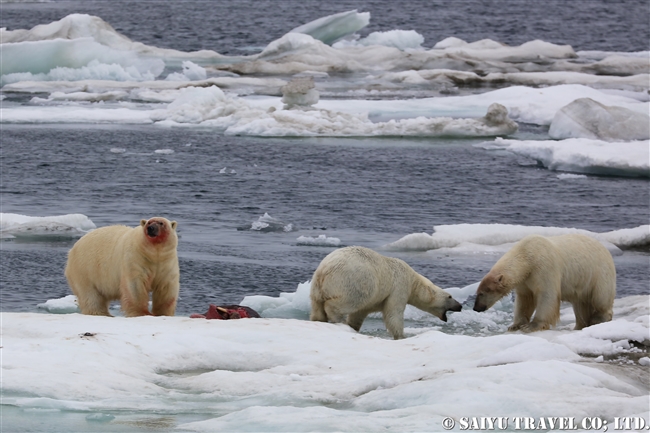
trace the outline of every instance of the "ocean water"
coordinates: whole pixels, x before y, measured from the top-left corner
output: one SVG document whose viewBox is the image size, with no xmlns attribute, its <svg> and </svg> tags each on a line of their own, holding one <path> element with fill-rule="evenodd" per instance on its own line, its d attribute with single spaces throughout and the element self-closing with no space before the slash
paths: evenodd
<svg viewBox="0 0 650 433">
<path fill-rule="evenodd" d="M 248 54 L 252 51 L 258 51 L 293 28 L 321 17 L 354 9 L 372 14 L 371 23 L 359 33 L 364 36 L 371 32 L 397 29 L 414 30 L 423 35 L 427 48 L 450 35 L 472 42 L 488 38 L 511 45 L 517 45 L 536 39 L 558 44 L 569 44 L 576 50 L 598 50 L 631 52 L 648 50 L 650 5 L 645 0 L 622 0 L 615 2 L 600 0 L 550 0 L 542 3 L 532 0 L 504 0 L 410 1 L 398 4 L 387 0 L 338 0 L 334 2 L 254 0 L 187 0 L 171 2 L 160 0 L 133 1 L 85 0 L 57 1 L 42 4 L 24 3 L 3 3 L 0 26 L 9 29 L 26 29 L 58 20 L 71 13 L 84 13 L 99 16 L 119 32 L 134 40 L 153 46 L 188 51 L 207 49 L 230 55 Z"/>
<path fill-rule="evenodd" d="M 360 139 L 309 138 L 269 139 L 224 136 L 203 130 L 171 130 L 152 127 L 61 127 L 4 125 L 3 130 L 2 196 L 4 212 L 46 216 L 81 213 L 89 216 L 97 226 L 114 224 L 137 225 L 140 219 L 160 215 L 178 221 L 181 292 L 177 314 L 185 315 L 206 310 L 209 303 L 239 303 L 245 295 L 277 296 L 281 292 L 294 292 L 298 284 L 307 281 L 331 247 L 297 245 L 298 236 L 324 236 L 340 238 L 342 245 L 363 245 L 376 249 L 409 233 L 430 232 L 435 224 L 490 223 L 579 228 L 600 232 L 639 226 L 648 220 L 648 180 L 597 176 L 563 179 L 531 160 L 511 155 L 501 155 L 472 146 L 482 140 L 372 138 Z M 70 294 L 63 273 L 67 251 L 74 241 L 40 242 L 3 241 L 2 246 L 2 311 L 36 311 L 37 304 Z M 454 255 L 422 253 L 395 253 L 441 287 L 460 287 L 479 281 L 499 256 L 494 254 Z M 618 269 L 618 296 L 647 293 L 650 276 L 647 252 L 628 252 L 616 258 Z M 291 232 L 261 232 L 249 229 L 265 213 L 293 227 Z M 126 149 L 124 153 L 113 153 L 114 148 Z M 155 153 L 168 148 L 174 153 Z"/>
<path fill-rule="evenodd" d="M 147 126 L 105 125 L 2 125 L 2 212 L 39 216 L 83 213 L 100 226 L 112 224 L 135 225 L 141 219 L 158 214 L 179 221 L 182 289 L 178 315 L 203 310 L 209 302 L 236 303 L 249 294 L 278 295 L 309 279 L 319 262 L 332 248 L 297 245 L 297 237 L 324 235 L 341 239 L 341 245 L 362 244 L 376 249 L 409 233 L 430 232 L 435 224 L 494 223 L 580 228 L 600 232 L 639 226 L 648 222 L 650 197 L 647 179 L 609 177 L 561 178 L 533 160 L 503 152 L 487 151 L 473 146 L 483 139 L 397 138 L 259 138 L 223 136 L 208 129 L 170 129 Z M 371 24 L 359 33 L 413 28 L 425 37 L 425 47 L 452 35 L 471 41 L 487 38 L 514 45 L 535 39 L 573 46 L 575 50 L 632 51 L 648 50 L 648 4 L 643 0 L 550 2 L 520 1 L 463 1 L 453 2 L 409 2 L 399 6 L 387 1 L 300 2 L 238 1 L 129 2 L 125 1 L 60 1 L 41 3 L 3 3 L 0 25 L 11 30 L 52 22 L 74 12 L 97 15 L 134 41 L 186 51 L 209 48 L 223 54 L 247 54 L 258 51 L 291 28 L 325 15 L 352 9 L 371 12 Z M 3 311 L 33 311 L 40 302 L 70 293 L 62 273 L 72 241 L 2 242 Z M 442 287 L 458 287 L 478 281 L 498 256 L 478 253 L 474 257 L 395 252 Z M 650 273 L 647 252 L 629 251 L 617 258 L 619 296 L 647 293 Z M 266 213 L 293 227 L 291 232 L 259 232 L 245 229 Z M 548 140 L 548 127 L 522 124 L 514 138 Z M 12 102 L 24 103 L 37 94 L 10 96 Z M 470 86 L 464 92 L 483 92 Z"/>
</svg>

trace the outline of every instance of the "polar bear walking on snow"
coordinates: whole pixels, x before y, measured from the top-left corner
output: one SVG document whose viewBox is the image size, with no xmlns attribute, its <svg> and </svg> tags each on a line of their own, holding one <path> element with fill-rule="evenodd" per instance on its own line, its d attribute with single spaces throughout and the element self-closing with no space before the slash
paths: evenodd
<svg viewBox="0 0 650 433">
<path fill-rule="evenodd" d="M 559 317 L 561 300 L 572 304 L 576 319 L 575 329 L 579 330 L 595 324 L 610 321 L 613 315 L 613 304 L 616 293 L 616 270 L 610 253 L 601 243 L 587 236 L 578 234 L 569 234 L 560 236 L 546 237 L 535 235 L 528 236 L 520 241 L 497 262 L 479 284 L 474 309 L 483 312 L 512 290 L 516 293 L 515 301 L 514 322 L 507 330 L 529 332 L 548 329 L 556 324 Z"/>
<path fill-rule="evenodd" d="M 373 312 L 382 312 L 385 326 L 395 339 L 404 338 L 404 311 L 407 303 L 432 314 L 445 321 L 447 311 L 461 311 L 461 305 L 447 293 L 414 270 L 402 260 L 383 256 L 368 248 L 353 246 L 335 250 L 324 258 L 313 275 L 310 294 L 311 302 L 311 311 L 310 320 L 315 321 L 341 323 L 345 322 L 358 332 L 367 315 Z"/>
<path fill-rule="evenodd" d="M 155 217 L 148 220 L 141 220 L 140 225 L 134 228 L 118 225 L 100 228 L 92 231 L 82 237 L 69 252 L 65 274 L 73 293 L 77 296 L 82 314 L 110 316 L 109 305 L 112 300 L 120 300 L 122 309 L 127 317 L 147 315 L 174 315 L 179 291 L 179 268 L 177 254 L 177 246 L 178 240 L 176 230 L 177 223 L 161 217 Z M 152 312 L 149 312 L 149 293 L 152 293 Z"/>
</svg>

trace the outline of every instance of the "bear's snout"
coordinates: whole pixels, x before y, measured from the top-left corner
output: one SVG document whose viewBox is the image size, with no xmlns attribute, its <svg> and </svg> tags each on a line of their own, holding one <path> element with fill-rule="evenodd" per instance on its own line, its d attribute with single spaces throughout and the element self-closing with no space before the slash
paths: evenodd
<svg viewBox="0 0 650 433">
<path fill-rule="evenodd" d="M 473 310 L 477 312 L 482 312 L 487 310 L 487 306 L 481 302 L 479 301 L 478 296 L 477 298 L 474 305 Z"/>
<path fill-rule="evenodd" d="M 159 221 L 149 221 L 146 226 L 146 232 L 149 237 L 157 237 L 163 230 L 163 223 Z"/>
</svg>

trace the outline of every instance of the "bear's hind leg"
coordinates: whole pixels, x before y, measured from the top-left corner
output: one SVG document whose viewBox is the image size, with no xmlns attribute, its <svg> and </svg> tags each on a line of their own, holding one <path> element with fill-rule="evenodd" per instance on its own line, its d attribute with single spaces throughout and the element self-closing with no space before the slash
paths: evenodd
<svg viewBox="0 0 650 433">
<path fill-rule="evenodd" d="M 370 312 L 363 310 L 348 314 L 347 324 L 351 327 L 358 332 L 360 329 L 365 319 Z"/>
<path fill-rule="evenodd" d="M 330 322 L 335 323 L 346 323 L 346 314 L 341 312 L 340 308 L 336 304 L 336 299 L 328 299 L 324 304 L 324 309 L 326 316 Z"/>
<path fill-rule="evenodd" d="M 573 301 L 572 304 L 573 310 L 575 315 L 576 323 L 574 330 L 580 330 L 588 326 L 591 314 L 591 307 L 585 303 L 577 301 Z"/>
<path fill-rule="evenodd" d="M 328 318 L 324 308 L 324 303 L 318 300 L 311 298 L 311 306 L 310 321 L 316 321 L 327 322 Z"/>
<path fill-rule="evenodd" d="M 586 326 L 590 326 L 602 323 L 611 321 L 613 316 L 611 309 L 608 311 L 593 311 L 590 316 Z"/>
</svg>

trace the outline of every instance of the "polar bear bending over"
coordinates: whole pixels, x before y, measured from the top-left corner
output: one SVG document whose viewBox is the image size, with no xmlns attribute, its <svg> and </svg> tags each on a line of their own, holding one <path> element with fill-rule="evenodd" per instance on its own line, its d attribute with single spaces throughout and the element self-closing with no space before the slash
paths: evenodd
<svg viewBox="0 0 650 433">
<path fill-rule="evenodd" d="M 560 302 L 565 301 L 572 304 L 576 319 L 575 330 L 611 320 L 613 304 L 616 292 L 616 272 L 613 260 L 608 250 L 597 241 L 587 236 L 578 234 L 570 234 L 545 238 L 537 235 L 528 236 L 520 241 L 497 262 L 479 284 L 474 309 L 476 311 L 484 311 L 509 292 L 515 290 L 516 296 L 515 301 L 514 322 L 507 330 L 529 332 L 548 329 L 556 324 L 559 318 Z M 536 316 L 530 320 L 534 311 Z"/>
<path fill-rule="evenodd" d="M 383 256 L 368 248 L 353 246 L 336 250 L 324 258 L 313 275 L 310 294 L 311 302 L 310 320 L 339 323 L 345 322 L 347 315 L 347 324 L 358 332 L 368 314 L 381 311 L 387 329 L 395 339 L 404 338 L 404 311 L 407 303 L 447 321 L 447 311 L 460 311 L 462 306 L 447 293 L 414 270 L 402 260 Z"/>
<path fill-rule="evenodd" d="M 179 268 L 177 254 L 177 245 L 176 222 L 160 217 L 155 217 L 148 220 L 141 220 L 140 225 L 134 228 L 123 226 L 108 226 L 91 231 L 80 239 L 69 252 L 65 274 L 73 293 L 77 296 L 82 314 L 110 316 L 109 305 L 112 300 L 120 300 L 122 309 L 127 317 L 147 315 L 174 315 L 179 291 Z M 148 310 L 149 293 L 152 293 L 152 314 Z"/>
</svg>

